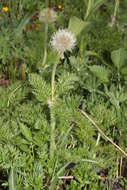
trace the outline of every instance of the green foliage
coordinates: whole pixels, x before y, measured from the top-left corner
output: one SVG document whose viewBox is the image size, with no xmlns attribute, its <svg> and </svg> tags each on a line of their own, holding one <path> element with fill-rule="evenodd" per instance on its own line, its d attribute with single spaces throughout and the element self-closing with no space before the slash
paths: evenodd
<svg viewBox="0 0 127 190">
<path fill-rule="evenodd" d="M 16 179 L 15 172 L 14 168 L 11 168 L 9 176 L 9 190 L 16 190 L 16 186 L 15 181 Z"/>
<path fill-rule="evenodd" d="M 27 140 L 31 142 L 32 140 L 32 135 L 30 129 L 21 123 L 19 123 L 20 129 L 22 134 Z"/>
<path fill-rule="evenodd" d="M 68 94 L 70 90 L 71 91 L 73 88 L 74 90 L 74 85 L 76 82 L 77 80 L 78 82 L 78 77 L 73 73 L 65 72 L 64 71 L 60 77 L 59 76 L 58 83 L 56 89 L 56 94 L 60 95 L 59 96 Z"/>
<path fill-rule="evenodd" d="M 117 68 L 119 70 L 121 70 L 119 69 L 127 63 L 127 51 L 126 50 L 121 48 L 121 49 L 114 51 L 111 53 L 111 57 L 114 64 Z"/>
<path fill-rule="evenodd" d="M 88 22 L 84 22 L 84 21 L 76 17 L 71 17 L 69 21 L 69 24 L 68 29 L 74 33 L 75 35 L 76 36 L 80 34 L 82 30 L 88 26 Z"/>
<path fill-rule="evenodd" d="M 50 86 L 47 84 L 46 85 L 46 81 L 41 78 L 42 77 L 36 74 L 31 74 L 30 76 L 30 80 L 29 80 L 31 85 L 34 87 L 34 91 L 33 92 L 38 100 L 44 104 L 44 105 L 47 104 L 48 99 L 49 100 L 51 92 Z"/>
<path fill-rule="evenodd" d="M 89 120 L 79 113 L 79 109 L 84 109 L 102 131 L 126 152 L 127 135 L 127 85 L 127 35 L 126 20 L 127 14 L 125 10 L 127 2 L 127 0 L 121 1 L 118 9 L 115 9 L 116 3 L 108 0 L 78 0 L 50 1 L 49 6 L 57 10 L 58 19 L 55 23 L 49 26 L 47 44 L 47 57 L 46 64 L 42 66 L 44 43 L 45 39 L 44 32 L 44 24 L 39 23 L 38 15 L 42 8 L 48 6 L 46 2 L 30 0 L 18 1 L 9 0 L 0 2 L 0 25 L 1 29 L 0 36 L 0 138 L 0 190 L 6 189 L 13 190 L 17 189 L 32 190 L 52 190 L 56 189 L 77 190 L 112 190 L 113 183 L 115 180 L 122 182 L 123 186 L 127 186 L 127 178 L 125 173 L 126 167 L 125 157 L 111 144 L 101 137 L 99 133 L 94 127 Z M 78 37 L 76 47 L 73 52 L 66 52 L 63 60 L 60 60 L 50 45 L 51 35 L 59 28 L 66 27 Z M 55 105 L 53 109 L 55 121 L 55 154 L 51 160 L 50 155 L 51 119 L 52 98 L 51 77 L 53 65 L 59 61 L 55 75 L 55 87 L 54 91 Z M 60 179 L 61 176 L 72 176 L 74 179 L 64 180 Z M 2 6 L 8 6 L 8 12 L 2 12 Z M 103 170 L 109 172 L 102 177 Z M 22 66 L 25 63 L 25 69 L 23 73 Z M 5 86 L 7 78 L 10 83 Z M 24 73 L 26 78 L 21 78 Z M 60 4 L 62 8 L 57 7 Z"/>
<path fill-rule="evenodd" d="M 104 83 L 107 83 L 109 81 L 108 78 L 109 73 L 103 66 L 93 65 L 94 66 L 89 66 L 90 71 L 98 78 Z"/>
</svg>

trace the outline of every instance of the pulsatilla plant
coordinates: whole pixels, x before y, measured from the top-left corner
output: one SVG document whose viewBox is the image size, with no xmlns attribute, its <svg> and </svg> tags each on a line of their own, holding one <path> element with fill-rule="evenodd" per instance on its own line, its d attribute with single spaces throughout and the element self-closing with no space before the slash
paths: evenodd
<svg viewBox="0 0 127 190">
<path fill-rule="evenodd" d="M 60 1 L 62 8 L 54 1 L 48 1 L 44 4 L 41 0 L 17 1 L 10 0 L 8 5 L 8 11 L 2 11 L 3 3 L 0 14 L 0 64 L 1 68 L 0 79 L 0 185 L 1 190 L 9 189 L 10 190 L 20 189 L 29 190 L 53 190 L 57 189 L 74 190 L 102 190 L 127 189 L 127 177 L 126 170 L 127 164 L 126 160 L 127 156 L 126 150 L 127 138 L 126 139 L 127 129 L 126 125 L 127 117 L 127 71 L 126 67 L 127 59 L 127 50 L 126 13 L 123 7 L 126 7 L 126 0 L 121 1 L 95 0 L 69 0 Z M 16 75 L 15 80 L 6 88 L 1 86 L 1 81 L 2 73 L 7 74 L 11 79 L 10 72 L 14 64 L 17 68 L 13 71 Z M 26 76 L 24 81 L 20 80 L 17 74 L 18 66 L 26 65 L 25 70 Z"/>
<path fill-rule="evenodd" d="M 72 50 L 75 45 L 76 40 L 73 34 L 72 33 L 65 30 L 60 30 L 56 32 L 56 33 L 53 37 L 51 41 L 51 44 L 53 47 L 58 53 L 60 58 L 63 59 L 65 51 L 72 51 Z M 51 136 L 50 151 L 50 155 L 51 157 L 54 156 L 55 144 L 55 77 L 57 65 L 59 61 L 59 57 L 54 64 L 52 73 L 51 82 L 51 101 L 50 110 L 51 114 L 50 118 L 51 122 Z"/>
</svg>

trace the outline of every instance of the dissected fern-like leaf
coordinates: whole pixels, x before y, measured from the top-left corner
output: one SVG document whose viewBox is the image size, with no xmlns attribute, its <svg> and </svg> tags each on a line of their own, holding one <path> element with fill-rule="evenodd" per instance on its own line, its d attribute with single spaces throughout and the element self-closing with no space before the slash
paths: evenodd
<svg viewBox="0 0 127 190">
<path fill-rule="evenodd" d="M 78 82 L 78 78 L 75 74 L 67 72 L 65 72 L 59 77 L 58 81 L 56 89 L 57 89 L 56 92 L 58 96 L 67 94 L 70 90 L 74 89 L 74 86 L 76 85 L 74 85 L 77 80 Z"/>
<path fill-rule="evenodd" d="M 42 77 L 37 74 L 31 74 L 29 78 L 29 81 L 33 88 L 33 93 L 40 102 L 42 102 L 43 105 L 47 104 L 48 99 L 50 98 L 51 90 L 50 85 L 46 83 L 46 81 L 42 79 Z"/>
</svg>

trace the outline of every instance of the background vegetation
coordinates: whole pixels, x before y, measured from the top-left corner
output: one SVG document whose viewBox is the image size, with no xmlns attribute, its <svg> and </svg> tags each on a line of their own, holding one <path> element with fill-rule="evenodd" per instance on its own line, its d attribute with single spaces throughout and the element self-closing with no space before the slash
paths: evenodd
<svg viewBox="0 0 127 190">
<path fill-rule="evenodd" d="M 127 10 L 127 0 L 55 0 L 46 1 L 38 0 L 1 0 L 0 5 L 0 190 L 42 190 L 127 190 L 127 185 L 127 106 Z M 56 122 L 55 135 L 55 141 L 56 147 L 54 156 L 51 159 L 49 154 L 50 144 L 50 115 L 51 75 L 56 56 L 50 46 L 51 35 L 60 28 L 68 28 L 76 35 L 77 41 L 76 47 L 72 53 L 67 52 L 64 59 L 58 64 L 55 79 L 55 94 L 56 98 L 55 113 Z M 47 59 L 45 65 L 42 64 L 44 55 L 45 41 L 45 25 L 39 21 L 39 13 L 46 7 L 54 8 L 58 16 L 57 21 L 48 27 L 47 38 Z"/>
</svg>

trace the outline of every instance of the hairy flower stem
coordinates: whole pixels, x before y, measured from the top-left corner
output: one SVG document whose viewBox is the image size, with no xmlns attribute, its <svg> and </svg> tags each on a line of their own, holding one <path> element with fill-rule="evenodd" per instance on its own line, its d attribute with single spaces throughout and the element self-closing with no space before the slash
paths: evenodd
<svg viewBox="0 0 127 190">
<path fill-rule="evenodd" d="M 50 158 L 53 158 L 56 146 L 55 148 L 55 127 L 56 123 L 55 118 L 55 76 L 57 64 L 58 63 L 57 60 L 53 67 L 51 82 L 52 93 L 51 102 L 50 114 L 52 115 L 50 115 L 51 119 L 50 117 L 51 121 L 51 130 L 50 139 L 51 137 L 50 142 Z"/>
<path fill-rule="evenodd" d="M 46 62 L 47 56 L 47 43 L 48 29 L 48 24 L 46 22 L 45 27 L 45 32 L 44 37 L 45 35 L 44 42 L 44 52 L 43 57 L 42 66 L 44 67 Z"/>
</svg>

